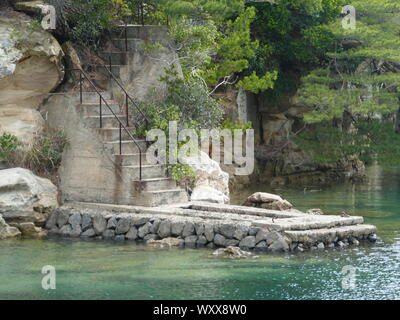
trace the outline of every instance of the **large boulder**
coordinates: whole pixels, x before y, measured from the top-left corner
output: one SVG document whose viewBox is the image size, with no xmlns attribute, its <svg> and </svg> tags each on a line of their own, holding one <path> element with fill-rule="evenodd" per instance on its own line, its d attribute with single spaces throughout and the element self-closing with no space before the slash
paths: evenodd
<svg viewBox="0 0 400 320">
<path fill-rule="evenodd" d="M 193 189 L 193 191 L 191 195 L 191 201 L 198 201 L 216 203 L 227 203 L 230 201 L 229 200 L 226 195 L 221 192 L 220 191 L 208 186 L 198 186 Z"/>
<path fill-rule="evenodd" d="M 268 193 L 260 192 L 256 192 L 248 197 L 245 202 L 244 205 L 246 206 L 259 207 L 272 210 L 278 210 L 282 211 L 285 210 L 289 210 L 293 208 L 292 204 L 286 200 L 283 199 L 278 195 Z"/>
<path fill-rule="evenodd" d="M 223 171 L 218 163 L 210 158 L 205 152 L 200 151 L 198 156 L 186 157 L 182 157 L 181 162 L 191 167 L 195 172 L 196 176 L 196 180 L 191 199 L 193 201 L 206 201 L 222 203 L 229 203 L 229 174 Z"/>
<path fill-rule="evenodd" d="M 41 178 L 36 176 L 29 170 L 20 168 L 13 168 L 11 169 L 0 170 L 0 213 L 8 223 L 17 224 L 27 222 L 32 222 L 38 225 L 44 224 L 50 212 L 54 209 L 58 207 L 57 196 L 57 188 L 50 180 Z"/>
<path fill-rule="evenodd" d="M 13 238 L 17 237 L 21 235 L 21 233 L 17 228 L 9 226 L 5 221 L 0 213 L 0 240 L 3 239 Z"/>
<path fill-rule="evenodd" d="M 43 129 L 44 120 L 37 110 L 49 92 L 53 91 L 61 82 L 64 76 L 64 68 L 62 62 L 63 52 L 58 42 L 52 35 L 41 28 L 40 24 L 36 23 L 26 15 L 10 11 L 10 16 L 0 14 L 0 134 L 7 132 L 16 136 L 23 143 L 30 144 L 33 140 L 35 135 Z"/>
</svg>

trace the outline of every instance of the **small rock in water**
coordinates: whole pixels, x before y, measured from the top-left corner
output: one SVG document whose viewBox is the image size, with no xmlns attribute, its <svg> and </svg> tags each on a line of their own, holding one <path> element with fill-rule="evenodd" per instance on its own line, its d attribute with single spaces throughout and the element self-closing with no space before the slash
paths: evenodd
<svg viewBox="0 0 400 320">
<path fill-rule="evenodd" d="M 114 240 L 119 241 L 124 241 L 125 240 L 125 236 L 123 235 L 116 235 Z"/>
<path fill-rule="evenodd" d="M 195 248 L 196 246 L 196 244 L 198 237 L 194 235 L 190 236 L 187 236 L 184 241 L 185 241 L 185 246 L 189 248 Z"/>
<path fill-rule="evenodd" d="M 337 244 L 338 247 L 344 247 L 345 246 L 344 242 L 340 241 L 338 241 Z"/>
<path fill-rule="evenodd" d="M 107 229 L 115 229 L 117 225 L 117 219 L 114 217 L 113 217 L 109 219 L 107 225 Z"/>
<path fill-rule="evenodd" d="M 227 239 L 225 242 L 225 246 L 238 246 L 239 244 L 239 240 L 231 239 Z"/>
<path fill-rule="evenodd" d="M 241 250 L 239 247 L 229 246 L 226 248 L 220 248 L 213 252 L 213 255 L 216 256 L 234 258 L 239 258 L 252 256 L 252 253 L 245 251 Z"/>
<path fill-rule="evenodd" d="M 115 235 L 115 234 L 114 230 L 108 229 L 104 231 L 102 235 L 103 238 L 108 240 L 109 239 L 113 239 Z"/>
<path fill-rule="evenodd" d="M 318 242 L 317 248 L 321 250 L 325 248 L 325 247 L 324 243 L 320 242 L 319 244 Z"/>
<path fill-rule="evenodd" d="M 144 236 L 143 240 L 147 242 L 147 241 L 152 240 L 156 240 L 158 239 L 158 235 L 156 234 L 146 234 L 148 235 Z"/>
<path fill-rule="evenodd" d="M 255 250 L 260 251 L 265 251 L 269 248 L 268 247 L 266 243 L 266 241 L 262 241 L 260 242 L 256 245 Z"/>
<path fill-rule="evenodd" d="M 81 237 L 94 237 L 96 234 L 94 230 L 95 229 L 90 228 L 92 229 L 89 229 L 85 231 L 81 234 Z"/>
<path fill-rule="evenodd" d="M 203 247 L 207 244 L 207 240 L 205 236 L 201 235 L 200 235 L 197 240 L 196 243 L 197 247 Z"/>
<path fill-rule="evenodd" d="M 322 215 L 324 214 L 322 210 L 318 208 L 312 208 L 314 209 L 310 209 L 306 211 L 307 214 L 314 215 Z"/>
<path fill-rule="evenodd" d="M 371 242 L 376 242 L 377 240 L 377 235 L 374 233 L 372 233 L 368 235 L 367 239 Z"/>
<path fill-rule="evenodd" d="M 251 249 L 255 247 L 256 243 L 255 237 L 253 236 L 248 236 L 246 237 L 240 241 L 239 246 L 239 247 L 247 249 Z"/>
<path fill-rule="evenodd" d="M 169 237 L 161 240 L 155 240 L 151 239 L 146 242 L 147 245 L 149 245 L 162 248 L 167 247 L 179 247 L 183 241 L 183 239 Z"/>
<path fill-rule="evenodd" d="M 226 238 L 223 236 L 219 234 L 216 234 L 214 237 L 214 244 L 218 246 L 225 246 L 225 244 Z"/>
</svg>

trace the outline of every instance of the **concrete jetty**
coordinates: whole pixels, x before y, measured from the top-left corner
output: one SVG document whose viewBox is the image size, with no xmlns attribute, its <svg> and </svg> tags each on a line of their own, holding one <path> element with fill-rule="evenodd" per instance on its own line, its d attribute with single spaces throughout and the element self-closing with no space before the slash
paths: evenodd
<svg viewBox="0 0 400 320">
<path fill-rule="evenodd" d="M 323 249 L 329 247 L 344 247 L 350 245 L 357 245 L 363 241 L 372 242 L 376 241 L 376 227 L 364 224 L 364 219 L 360 216 L 320 215 L 312 215 L 292 209 L 285 211 L 270 210 L 252 207 L 200 202 L 194 202 L 156 207 L 146 207 L 76 202 L 71 202 L 53 211 L 45 225 L 50 234 L 55 234 L 67 237 L 80 237 L 124 241 L 128 240 L 143 241 L 155 241 L 171 237 L 179 239 L 178 243 L 182 246 L 193 248 L 206 246 L 212 248 L 218 247 L 237 246 L 243 249 L 270 252 L 301 251 L 309 249 Z"/>
</svg>

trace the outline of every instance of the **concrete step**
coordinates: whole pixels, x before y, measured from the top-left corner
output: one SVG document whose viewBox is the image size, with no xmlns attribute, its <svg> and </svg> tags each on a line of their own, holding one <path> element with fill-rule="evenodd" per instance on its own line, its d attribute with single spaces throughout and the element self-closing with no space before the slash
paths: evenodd
<svg viewBox="0 0 400 320">
<path fill-rule="evenodd" d="M 119 51 L 121 52 L 100 52 L 98 56 L 104 60 L 106 64 L 108 64 L 110 60 L 109 60 L 111 57 L 111 64 L 114 65 L 126 65 L 127 61 L 127 53 L 123 51 Z"/>
<path fill-rule="evenodd" d="M 283 218 L 275 220 L 274 224 L 279 225 L 281 230 L 304 230 L 319 229 L 326 228 L 326 229 L 344 226 L 348 226 L 362 224 L 364 221 L 363 217 L 357 216 L 344 217 L 333 215 L 321 215 L 317 216 L 313 215 L 308 215 L 306 216 L 301 216 L 294 218 Z"/>
<path fill-rule="evenodd" d="M 159 41 L 148 41 L 144 42 L 143 40 L 139 39 L 130 38 L 125 42 L 125 38 L 114 38 L 116 39 L 112 39 L 113 44 L 122 51 L 125 51 L 127 46 L 129 52 L 132 52 L 140 50 L 144 50 L 145 46 L 143 45 L 148 44 L 148 42 L 155 44 L 155 43 L 159 43 Z"/>
<path fill-rule="evenodd" d="M 167 170 L 165 165 L 161 165 L 157 164 L 158 165 L 142 165 L 142 179 L 144 179 L 165 178 L 167 175 Z M 137 165 L 133 166 L 123 166 L 121 170 L 123 175 L 128 176 L 134 181 L 135 180 L 139 180 L 139 167 L 140 166 Z"/>
<path fill-rule="evenodd" d="M 139 148 L 139 146 L 144 156 L 147 149 L 147 146 L 146 141 L 137 139 L 135 139 L 135 142 L 130 139 L 125 140 L 121 141 L 121 144 L 122 154 L 129 154 L 138 153 L 140 152 Z M 120 143 L 119 139 L 114 141 L 105 141 L 104 144 L 107 150 L 108 150 L 113 154 L 120 154 Z"/>
<path fill-rule="evenodd" d="M 86 104 L 87 103 L 98 103 L 99 101 L 99 94 L 96 92 L 90 92 L 84 91 L 86 92 L 82 92 L 82 102 Z M 112 99 L 111 92 L 107 91 L 100 91 L 101 95 L 107 100 L 111 100 Z M 78 90 L 77 92 L 73 92 L 69 94 L 74 97 L 78 102 L 80 98 L 80 94 Z"/>
<path fill-rule="evenodd" d="M 109 90 L 110 88 L 110 81 L 107 77 L 107 79 L 91 79 L 94 84 L 99 88 L 103 90 Z"/>
<path fill-rule="evenodd" d="M 146 179 L 140 180 L 142 181 L 136 180 L 134 181 L 137 190 L 144 191 L 152 191 L 163 190 L 176 189 L 177 187 L 176 181 L 170 178 L 166 177 L 164 178 L 160 178 Z"/>
<path fill-rule="evenodd" d="M 284 231 L 284 233 L 291 241 L 295 242 L 299 242 L 310 245 L 315 244 L 319 242 L 330 243 L 337 240 L 344 239 L 351 237 L 355 238 L 360 239 L 366 238 L 369 234 L 377 232 L 376 226 L 370 225 L 358 224 L 360 225 L 345 226 L 330 228 L 325 228 L 309 230 L 295 231 Z"/>
<path fill-rule="evenodd" d="M 122 166 L 138 166 L 139 164 L 139 153 L 124 154 L 120 155 L 117 153 L 118 154 L 114 154 L 116 164 L 117 163 L 118 163 Z M 148 163 L 145 152 L 144 154 L 143 152 L 142 157 L 142 165 L 149 165 L 152 163 Z M 147 148 L 142 148 L 144 153 L 146 149 Z M 144 145 L 143 143 L 143 147 L 145 147 Z"/>
<path fill-rule="evenodd" d="M 109 77 L 110 76 L 108 71 L 105 69 L 105 65 L 95 65 L 94 68 L 95 71 L 107 77 Z M 111 67 L 111 71 L 114 76 L 118 78 L 120 77 L 120 71 L 121 65 L 112 65 Z M 107 62 L 106 66 L 109 70 L 109 66 Z"/>
<path fill-rule="evenodd" d="M 80 104 L 76 105 L 78 112 L 80 112 L 83 117 L 94 116 L 99 116 L 100 112 L 100 104 L 98 100 L 97 102 L 87 103 Z M 116 114 L 121 114 L 122 111 L 119 104 L 114 101 L 107 101 L 107 105 L 102 100 L 102 114 L 105 115 L 111 115 L 112 113 L 108 107 L 109 105 L 112 111 Z"/>
<path fill-rule="evenodd" d="M 177 189 L 160 190 L 152 191 L 145 191 L 140 195 L 143 195 L 142 205 L 150 206 L 153 207 L 167 205 L 171 204 L 186 203 L 188 202 L 188 196 L 185 190 L 177 188 Z"/>
<path fill-rule="evenodd" d="M 158 41 L 166 41 L 169 37 L 168 30 L 168 26 L 146 25 L 145 26 L 139 25 L 127 25 L 126 34 L 128 38 L 139 39 L 147 41 L 150 39 Z M 125 26 L 121 25 L 112 32 L 112 34 L 115 38 L 119 38 L 124 39 L 125 37 Z"/>
<path fill-rule="evenodd" d="M 96 131 L 97 133 L 104 142 L 113 142 L 118 140 L 119 141 L 120 136 L 120 132 L 119 128 L 97 128 Z M 131 140 L 131 138 L 128 133 L 124 130 L 121 130 L 121 134 L 122 140 Z M 132 133 L 134 129 L 134 127 L 127 127 L 128 130 Z"/>
<path fill-rule="evenodd" d="M 102 127 L 105 128 L 119 128 L 119 122 L 115 117 L 114 115 L 103 115 L 102 118 Z M 82 119 L 85 126 L 89 128 L 100 128 L 100 116 L 87 116 Z M 118 117 L 122 123 L 126 126 L 126 117 L 125 115 L 117 114 Z"/>
<path fill-rule="evenodd" d="M 277 219 L 280 218 L 287 218 L 303 216 L 309 216 L 309 215 L 300 213 L 293 211 L 284 211 L 270 210 L 259 208 L 243 206 L 222 204 L 218 204 L 203 202 L 191 202 L 190 209 L 222 213 L 227 213 L 259 216 L 264 217 L 268 217 Z"/>
</svg>

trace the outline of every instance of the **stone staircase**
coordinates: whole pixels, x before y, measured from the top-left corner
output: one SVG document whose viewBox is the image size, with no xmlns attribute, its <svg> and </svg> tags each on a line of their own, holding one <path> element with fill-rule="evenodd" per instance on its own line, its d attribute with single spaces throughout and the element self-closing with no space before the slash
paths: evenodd
<svg viewBox="0 0 400 320">
<path fill-rule="evenodd" d="M 137 139 L 136 142 L 140 147 L 142 151 L 142 180 L 139 180 L 139 164 L 140 154 L 138 146 L 130 138 L 124 130 L 121 131 L 122 140 L 120 144 L 119 137 L 120 131 L 119 126 L 119 122 L 104 103 L 102 105 L 102 128 L 100 128 L 100 113 L 99 96 L 95 93 L 86 93 L 82 104 L 77 104 L 76 108 L 81 117 L 84 127 L 94 131 L 96 135 L 103 144 L 105 149 L 111 156 L 114 160 L 115 164 L 120 167 L 120 172 L 123 177 L 130 177 L 135 189 L 140 195 L 135 202 L 130 204 L 145 206 L 157 206 L 178 203 L 186 203 L 188 199 L 186 191 L 178 187 L 175 180 L 167 176 L 167 169 L 165 165 L 161 164 L 151 164 L 147 162 L 145 153 L 147 145 L 145 140 Z M 126 115 L 124 115 L 119 104 L 111 98 L 111 92 L 100 92 L 114 112 L 124 124 L 126 121 Z M 126 128 L 133 131 L 134 127 L 131 126 Z"/>
<path fill-rule="evenodd" d="M 76 107 L 81 116 L 85 127 L 94 130 L 106 149 L 120 168 L 121 175 L 125 177 L 130 176 L 135 189 L 140 195 L 135 202 L 129 204 L 148 206 L 157 206 L 175 203 L 184 203 L 188 201 L 188 197 L 186 191 L 178 187 L 175 181 L 168 176 L 166 166 L 161 164 L 149 164 L 146 159 L 145 153 L 147 145 L 145 140 L 136 139 L 142 151 L 142 180 L 139 180 L 139 162 L 140 152 L 135 142 L 131 140 L 128 134 L 123 129 L 121 144 L 119 140 L 120 129 L 118 121 L 106 105 L 102 104 L 102 128 L 100 128 L 100 109 L 99 96 L 94 93 L 90 98 L 84 99 L 82 104 L 78 104 Z M 94 65 L 95 71 L 105 76 L 108 80 L 99 80 L 93 79 L 94 83 L 105 91 L 101 93 L 113 111 L 124 124 L 128 121 L 122 107 L 113 97 L 113 93 L 118 89 L 105 67 L 110 68 L 109 62 L 111 62 L 111 73 L 122 83 L 120 79 L 120 69 L 128 64 L 128 56 L 143 44 L 143 40 L 152 39 L 151 41 L 164 41 L 164 37 L 160 36 L 160 26 L 127 26 L 127 40 L 126 42 L 124 29 L 119 29 L 114 32 L 112 42 L 121 51 L 105 52 L 100 52 L 99 56 L 107 63 L 103 65 Z M 126 129 L 133 130 L 135 126 L 131 126 Z M 128 51 L 125 51 L 126 43 Z"/>
<path fill-rule="evenodd" d="M 125 27 L 122 26 L 111 33 L 111 41 L 117 50 L 109 52 L 98 52 L 99 57 L 103 59 L 106 65 L 109 67 L 111 62 L 111 68 L 112 72 L 116 77 L 120 76 L 121 67 L 128 65 L 128 54 L 143 49 L 143 44 L 155 43 L 159 43 L 163 45 L 168 45 L 168 31 L 166 27 L 160 26 L 152 26 L 128 25 L 126 29 L 126 39 L 125 36 Z M 107 77 L 109 76 L 108 72 L 105 70 L 103 65 L 94 65 L 95 71 L 100 73 Z M 135 69 L 130 71 L 135 72 Z"/>
</svg>

